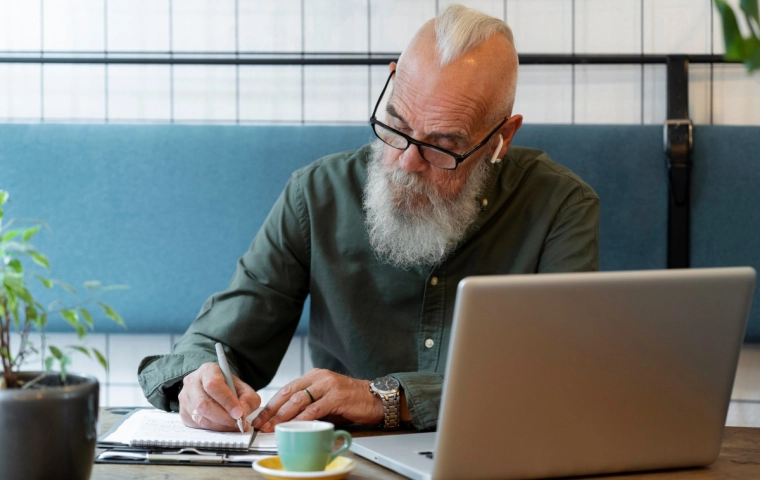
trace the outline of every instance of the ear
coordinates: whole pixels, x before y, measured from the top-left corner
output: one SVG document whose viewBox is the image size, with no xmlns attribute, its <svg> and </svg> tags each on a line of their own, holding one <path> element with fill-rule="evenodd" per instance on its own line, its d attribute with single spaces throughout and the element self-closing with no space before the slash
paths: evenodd
<svg viewBox="0 0 760 480">
<path fill-rule="evenodd" d="M 498 154 L 498 158 L 503 158 L 506 153 L 508 148 L 512 141 L 514 136 L 521 126 L 523 119 L 522 115 L 517 114 L 510 117 L 508 121 L 503 125 L 499 132 L 503 138 L 503 145 Z"/>
</svg>

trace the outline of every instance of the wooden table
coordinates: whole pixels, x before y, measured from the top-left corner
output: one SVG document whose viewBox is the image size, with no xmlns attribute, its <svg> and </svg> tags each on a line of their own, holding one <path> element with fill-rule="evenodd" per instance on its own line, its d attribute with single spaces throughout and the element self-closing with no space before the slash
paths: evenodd
<svg viewBox="0 0 760 480">
<path fill-rule="evenodd" d="M 748 428 L 726 427 L 719 459 L 707 468 L 701 468 L 639 474 L 627 474 L 615 476 L 592 477 L 596 479 L 637 480 L 678 480 L 682 479 L 719 480 L 760 480 L 760 428 Z M 228 478 L 262 479 L 265 478 L 251 468 L 237 467 L 219 467 L 154 465 L 95 464 L 91 479 L 170 479 L 174 478 L 190 480 Z M 403 477 L 350 452 L 346 452 L 345 456 L 351 458 L 357 463 L 357 467 L 348 478 L 356 480 L 365 479 L 402 479 Z M 124 408 L 102 408 L 100 418 L 101 432 L 107 431 L 121 416 L 118 412 L 124 412 Z M 384 434 L 374 430 L 360 429 L 350 430 L 354 437 Z"/>
</svg>

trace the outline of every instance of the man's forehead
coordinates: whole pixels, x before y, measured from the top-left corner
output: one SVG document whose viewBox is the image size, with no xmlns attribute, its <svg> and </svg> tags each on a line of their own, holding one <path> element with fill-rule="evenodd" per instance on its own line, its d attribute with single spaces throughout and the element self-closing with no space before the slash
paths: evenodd
<svg viewBox="0 0 760 480">
<path fill-rule="evenodd" d="M 444 130 L 446 131 L 438 130 L 433 130 L 425 133 L 431 138 L 448 139 L 456 141 L 469 141 L 469 136 L 467 131 L 454 127 L 454 129 Z M 392 102 L 389 102 L 386 108 L 386 112 L 389 116 L 397 119 L 404 124 L 410 125 L 411 123 L 405 116 L 396 109 Z"/>
<path fill-rule="evenodd" d="M 460 81 L 449 79 L 435 71 L 407 73 L 403 68 L 395 73 L 394 84 L 386 108 L 386 113 L 412 126 L 430 126 L 432 130 L 425 132 L 435 136 L 441 136 L 457 139 L 467 139 L 481 127 L 482 120 L 488 113 L 486 98 L 478 92 L 476 88 L 466 89 Z"/>
</svg>

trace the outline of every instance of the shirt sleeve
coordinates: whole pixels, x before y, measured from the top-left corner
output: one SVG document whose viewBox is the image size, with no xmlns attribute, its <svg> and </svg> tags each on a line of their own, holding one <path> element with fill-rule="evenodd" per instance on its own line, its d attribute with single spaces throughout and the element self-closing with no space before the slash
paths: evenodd
<svg viewBox="0 0 760 480">
<path fill-rule="evenodd" d="M 178 385 L 184 377 L 205 363 L 216 361 L 215 342 L 221 342 L 224 346 L 233 373 L 256 390 L 266 386 L 274 376 L 297 327 L 309 288 L 309 232 L 299 172 L 295 172 L 286 186 L 246 253 L 238 260 L 235 272 L 227 289 L 215 294 L 204 303 L 198 316 L 177 344 L 172 355 L 146 357 L 138 368 L 138 380 L 148 401 L 158 408 L 177 411 Z"/>
<path fill-rule="evenodd" d="M 433 372 L 405 372 L 392 374 L 400 383 L 405 395 L 407 406 L 412 416 L 412 424 L 418 431 L 436 428 L 440 406 L 443 378 L 441 374 Z"/>
<path fill-rule="evenodd" d="M 593 271 L 598 270 L 599 220 L 599 199 L 595 197 L 589 197 L 570 204 L 559 211 L 544 242 L 544 247 L 539 262 L 538 273 L 547 273 Z"/>
</svg>

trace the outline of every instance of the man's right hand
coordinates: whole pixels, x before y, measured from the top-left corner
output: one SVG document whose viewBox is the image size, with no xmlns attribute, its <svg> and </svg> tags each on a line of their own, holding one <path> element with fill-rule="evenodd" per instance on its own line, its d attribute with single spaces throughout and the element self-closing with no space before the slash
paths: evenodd
<svg viewBox="0 0 760 480">
<path fill-rule="evenodd" d="M 222 372 L 218 364 L 210 362 L 204 364 L 195 371 L 185 377 L 183 381 L 183 387 L 178 397 L 180 408 L 180 415 L 185 425 L 194 428 L 221 431 L 239 431 L 235 418 L 242 418 L 246 431 L 251 428 L 245 418 L 258 408 L 261 402 L 261 398 L 252 388 L 237 377 L 233 376 L 233 381 L 239 397 L 237 399 L 226 383 Z"/>
</svg>

